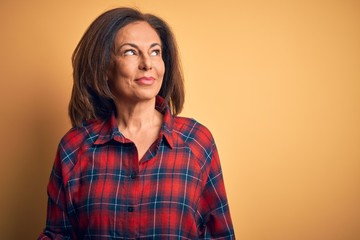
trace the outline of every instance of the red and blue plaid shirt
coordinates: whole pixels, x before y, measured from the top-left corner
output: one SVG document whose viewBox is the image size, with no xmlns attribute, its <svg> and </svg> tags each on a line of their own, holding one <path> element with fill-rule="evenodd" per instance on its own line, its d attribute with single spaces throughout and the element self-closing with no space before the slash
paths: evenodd
<svg viewBox="0 0 360 240">
<path fill-rule="evenodd" d="M 104 122 L 95 120 L 89 122 L 82 127 L 72 129 L 61 139 L 48 186 L 48 206 L 46 228 L 38 239 L 189 239 L 235 239 L 221 168 L 215 143 L 209 130 L 194 120 L 181 117 L 173 117 L 170 112 L 168 106 L 162 107 L 163 99 L 157 97 L 156 109 L 163 113 L 163 123 L 158 140 L 151 146 L 139 162 L 136 146 L 119 132 L 115 116 Z"/>
</svg>

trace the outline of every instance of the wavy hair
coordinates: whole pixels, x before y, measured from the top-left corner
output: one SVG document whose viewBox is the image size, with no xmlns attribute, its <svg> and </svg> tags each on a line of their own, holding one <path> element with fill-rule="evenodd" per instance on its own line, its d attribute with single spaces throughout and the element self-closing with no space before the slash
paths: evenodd
<svg viewBox="0 0 360 240">
<path fill-rule="evenodd" d="M 115 8 L 102 14 L 93 21 L 82 37 L 74 51 L 72 56 L 73 76 L 73 85 L 71 97 L 69 105 L 69 115 L 71 122 L 74 127 L 79 127 L 86 121 L 92 119 L 99 119 L 104 120 L 108 118 L 115 109 L 114 97 L 109 88 L 107 81 L 107 73 L 111 65 L 111 56 L 113 52 L 116 33 L 125 26 L 133 22 L 142 21 L 146 22 L 156 31 L 160 38 L 162 45 L 162 56 L 165 66 L 164 79 L 159 94 L 170 107 L 173 115 L 179 114 L 183 108 L 184 100 L 184 91 L 183 76 L 178 54 L 176 42 L 173 34 L 170 28 L 166 22 L 157 16 L 150 14 L 145 14 L 135 9 L 129 8 Z"/>
</svg>

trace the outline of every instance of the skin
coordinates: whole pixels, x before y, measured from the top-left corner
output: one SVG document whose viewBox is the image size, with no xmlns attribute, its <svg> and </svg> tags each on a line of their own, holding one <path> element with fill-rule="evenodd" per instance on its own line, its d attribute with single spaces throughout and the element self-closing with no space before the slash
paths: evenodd
<svg viewBox="0 0 360 240">
<path fill-rule="evenodd" d="M 117 109 L 117 117 L 119 129 L 122 134 L 129 139 L 134 142 L 137 148 L 139 160 L 141 159 L 154 141 L 158 138 L 163 116 L 155 108 L 156 95 L 159 93 L 162 83 L 165 70 L 165 66 L 161 54 L 161 41 L 155 30 L 147 22 L 135 22 L 127 25 L 118 31 L 115 40 L 115 52 L 113 56 L 113 62 L 108 74 L 109 87 L 116 98 L 115 104 Z"/>
</svg>

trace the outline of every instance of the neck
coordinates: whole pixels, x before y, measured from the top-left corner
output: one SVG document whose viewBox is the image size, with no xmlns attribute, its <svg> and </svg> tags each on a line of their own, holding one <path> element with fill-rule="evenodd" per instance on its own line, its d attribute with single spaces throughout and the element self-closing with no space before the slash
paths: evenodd
<svg viewBox="0 0 360 240">
<path fill-rule="evenodd" d="M 128 102 L 120 101 L 116 103 L 117 114 L 117 118 L 119 129 L 122 132 L 126 131 L 127 132 L 136 132 L 156 126 L 161 125 L 161 114 L 155 108 L 155 97 L 154 99 L 147 101 L 132 104 Z"/>
</svg>

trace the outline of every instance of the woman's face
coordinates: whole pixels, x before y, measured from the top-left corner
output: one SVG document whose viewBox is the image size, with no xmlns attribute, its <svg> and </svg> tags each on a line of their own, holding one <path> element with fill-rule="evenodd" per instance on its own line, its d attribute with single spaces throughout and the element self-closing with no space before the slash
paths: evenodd
<svg viewBox="0 0 360 240">
<path fill-rule="evenodd" d="M 165 66 L 162 57 L 162 51 L 161 40 L 156 32 L 148 23 L 139 21 L 139 22 L 130 23 L 118 31 L 115 38 L 115 50 L 113 58 L 113 63 L 108 75 L 109 86 L 117 101 L 134 102 L 153 100 L 160 90 L 162 83 L 165 70 Z"/>
</svg>

